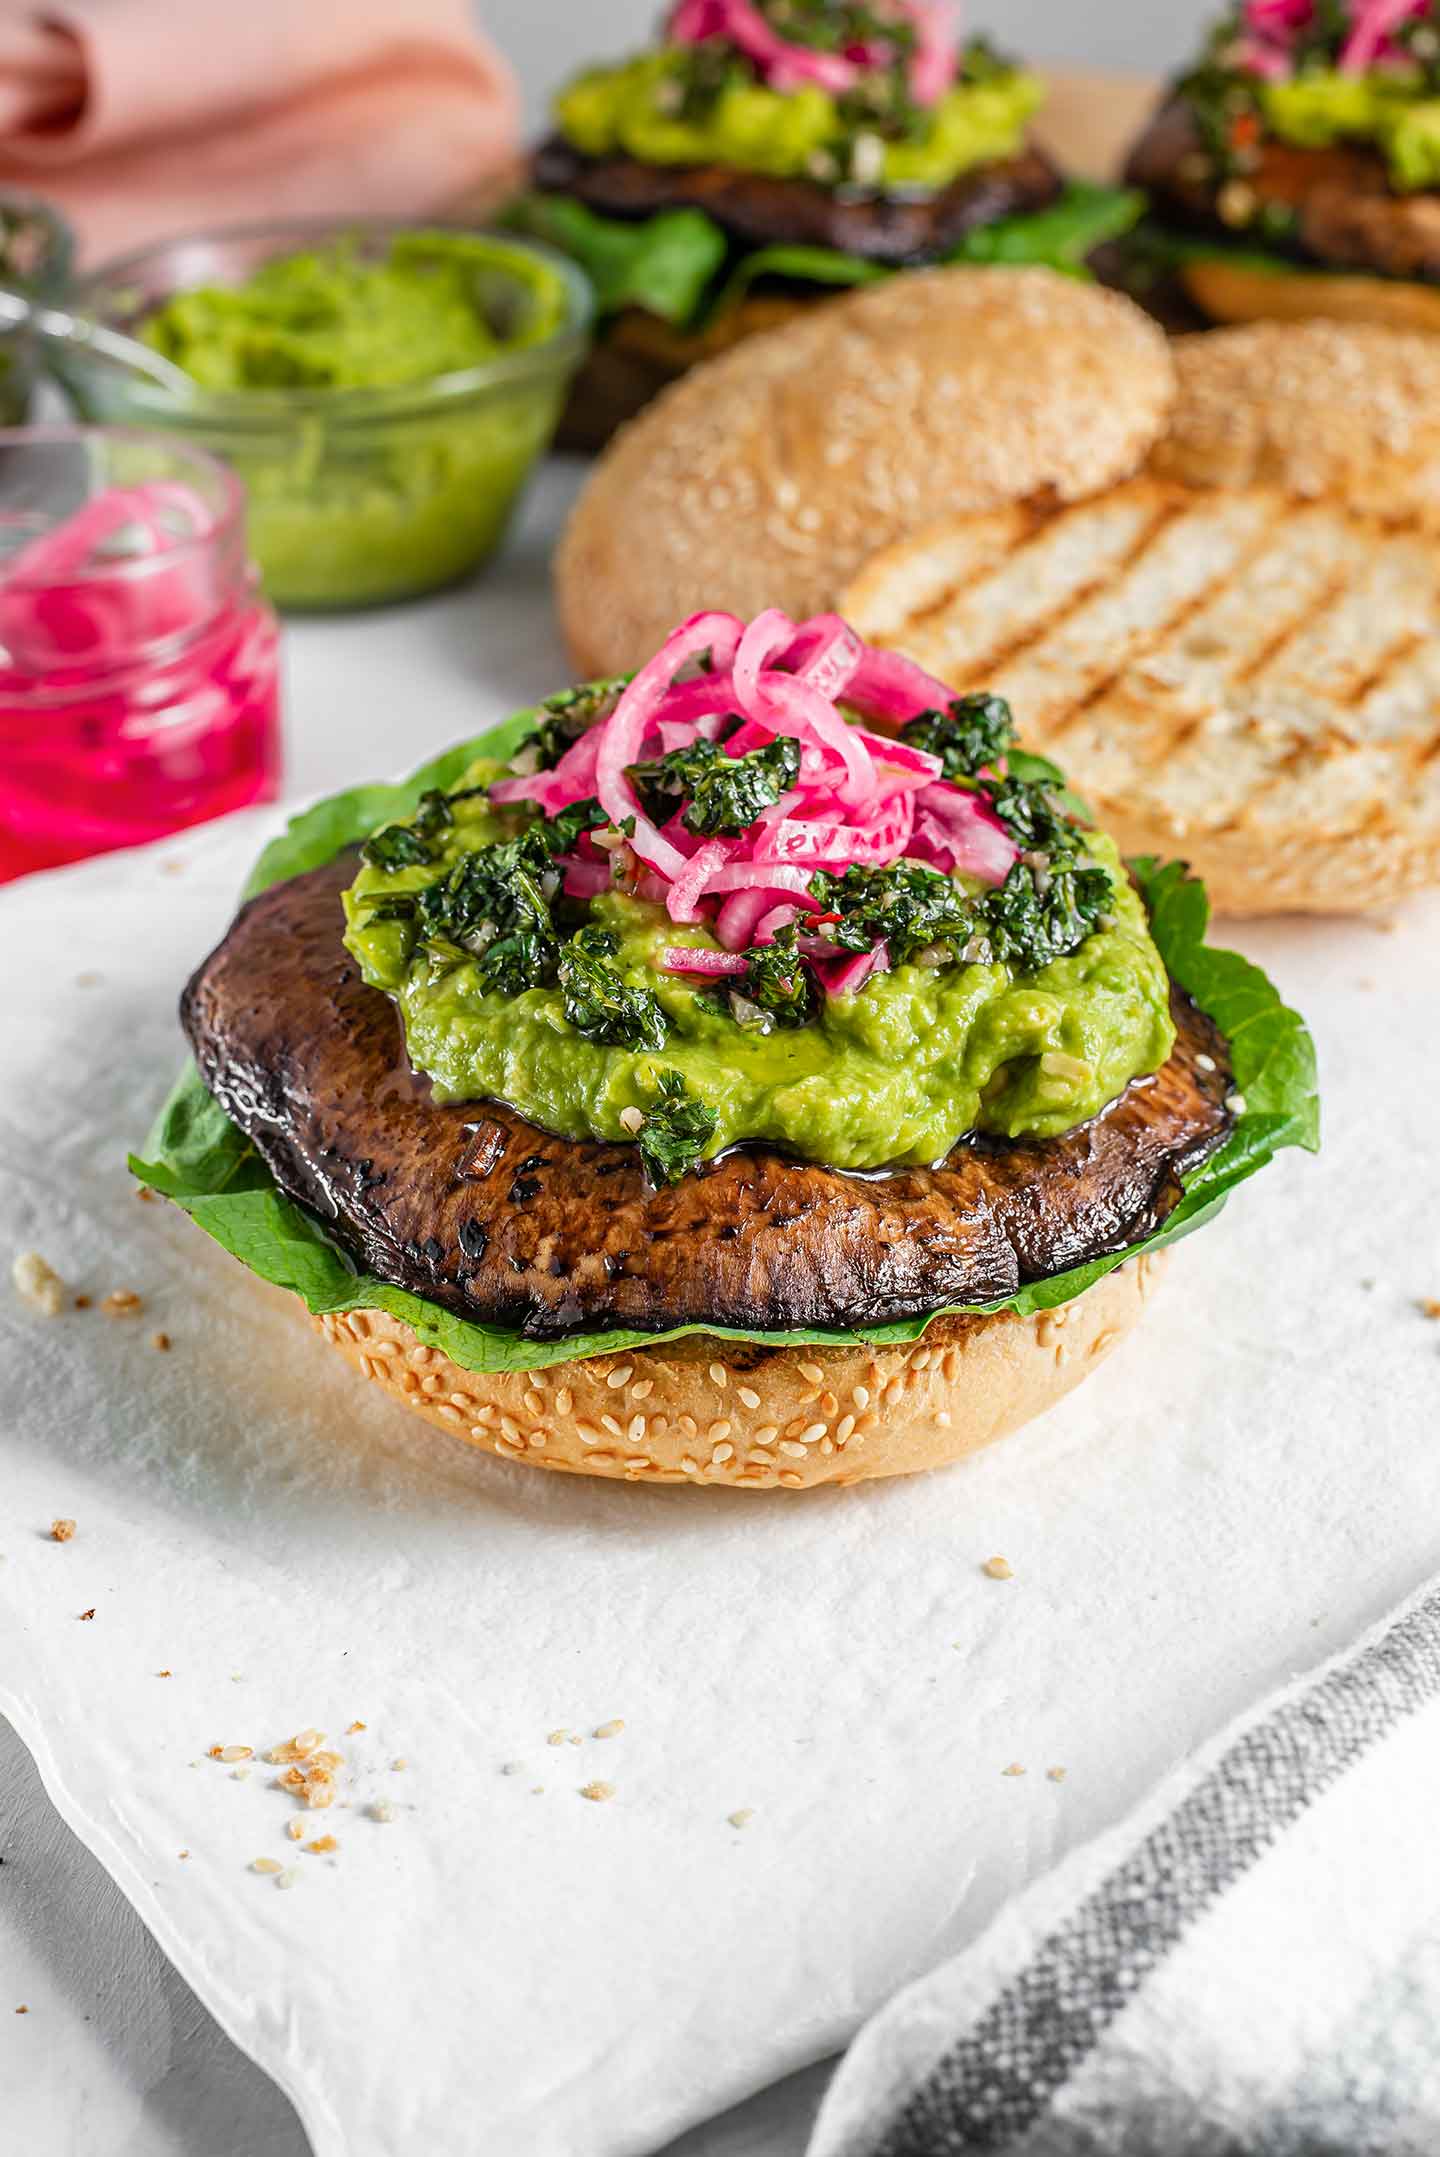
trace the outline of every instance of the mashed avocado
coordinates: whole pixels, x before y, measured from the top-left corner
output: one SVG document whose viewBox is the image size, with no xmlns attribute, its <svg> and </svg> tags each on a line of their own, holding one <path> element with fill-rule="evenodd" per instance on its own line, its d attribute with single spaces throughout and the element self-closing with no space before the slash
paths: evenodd
<svg viewBox="0 0 1440 2157">
<path fill-rule="evenodd" d="M 1257 94 L 1267 127 L 1281 140 L 1303 148 L 1324 148 L 1345 140 L 1373 142 L 1384 151 L 1394 183 L 1405 191 L 1440 186 L 1440 102 L 1428 96 L 1418 75 L 1401 71 L 1378 71 L 1354 76 L 1337 70 L 1314 69 L 1287 80 L 1260 85 Z"/>
<path fill-rule="evenodd" d="M 1167 974 L 1112 842 L 1087 833 L 1087 852 L 1113 879 L 1114 903 L 1103 924 L 1070 955 L 1025 976 L 1002 964 L 908 965 L 874 977 L 857 994 L 824 1002 L 810 1024 L 766 1033 L 741 1027 L 705 998 L 706 983 L 658 971 L 663 946 L 715 946 L 704 928 L 674 926 L 661 908 L 613 893 L 593 901 L 592 920 L 617 938 L 616 962 L 628 984 L 654 992 L 669 1030 L 659 1053 L 596 1046 L 568 1026 L 556 988 L 531 988 L 512 996 L 483 991 L 469 958 L 439 968 L 421 952 L 412 958 L 404 929 L 363 904 L 367 895 L 395 896 L 430 883 L 459 857 L 511 830 L 481 797 L 454 803 L 454 823 L 434 864 L 411 868 L 364 867 L 345 896 L 347 943 L 367 982 L 396 998 L 412 1063 L 430 1075 L 440 1101 L 501 1098 L 539 1126 L 569 1138 L 629 1139 L 625 1112 L 652 1108 L 662 1066 L 682 1073 L 687 1091 L 717 1117 L 707 1155 L 745 1139 L 769 1140 L 810 1159 L 853 1170 L 938 1161 L 972 1129 L 1011 1137 L 1059 1135 L 1097 1112 L 1135 1076 L 1158 1069 L 1173 1045 Z M 494 766 L 477 768 L 464 783 L 480 785 L 497 774 Z"/>
<path fill-rule="evenodd" d="M 810 177 L 854 131 L 829 93 L 811 85 L 783 94 L 750 79 L 730 81 L 693 117 L 674 109 L 684 59 L 672 49 L 646 53 L 620 65 L 587 71 L 559 95 L 554 110 L 561 133 L 582 153 L 598 157 L 621 150 L 646 163 L 664 165 L 720 164 L 777 178 Z M 1043 87 L 1035 77 L 1012 69 L 980 83 L 958 85 L 922 117 L 917 133 L 885 142 L 875 181 L 882 186 L 940 188 L 974 165 L 1012 155 L 1020 147 L 1026 123 L 1043 100 Z"/>
<path fill-rule="evenodd" d="M 206 286 L 179 293 L 147 319 L 140 334 L 189 373 L 208 396 L 247 398 L 243 420 L 225 412 L 216 424 L 215 445 L 238 469 L 249 490 L 249 537 L 271 598 L 292 606 L 353 606 L 432 589 L 468 572 L 497 545 L 522 482 L 551 435 L 578 340 L 568 360 L 558 344 L 573 302 L 561 273 L 524 244 L 462 232 L 420 230 L 397 235 L 378 258 L 349 243 L 272 259 L 237 287 Z M 505 379 L 437 396 L 429 385 L 549 341 L 557 347 Z M 348 392 L 390 393 L 385 402 L 356 412 Z"/>
</svg>

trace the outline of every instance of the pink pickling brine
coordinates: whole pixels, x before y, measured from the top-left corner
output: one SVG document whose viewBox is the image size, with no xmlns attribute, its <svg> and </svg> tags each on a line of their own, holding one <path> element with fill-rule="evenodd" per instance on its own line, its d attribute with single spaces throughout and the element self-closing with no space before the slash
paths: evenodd
<svg viewBox="0 0 1440 2157">
<path fill-rule="evenodd" d="M 56 430 L 10 439 L 0 470 L 0 687 L 0 881 L 113 848 L 139 844 L 276 794 L 280 761 L 278 634 L 273 615 L 258 595 L 244 547 L 243 497 L 231 475 L 197 453 L 157 444 L 152 462 L 168 476 L 144 478 L 146 438 L 86 430 Z M 112 471 L 125 476 L 76 503 L 74 496 Z M 190 477 L 177 476 L 192 457 L 198 466 Z"/>
</svg>

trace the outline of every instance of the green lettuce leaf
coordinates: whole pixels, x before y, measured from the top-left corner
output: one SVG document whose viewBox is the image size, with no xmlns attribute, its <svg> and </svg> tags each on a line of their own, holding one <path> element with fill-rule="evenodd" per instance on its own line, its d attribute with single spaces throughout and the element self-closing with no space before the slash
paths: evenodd
<svg viewBox="0 0 1440 2157">
<path fill-rule="evenodd" d="M 533 194 L 513 203 L 504 220 L 511 228 L 547 242 L 576 261 L 594 286 L 599 314 L 608 315 L 634 306 L 678 327 L 686 327 L 700 314 L 705 294 L 730 251 L 724 233 L 702 210 L 684 208 L 667 211 L 637 223 L 600 216 L 571 196 Z"/>
<path fill-rule="evenodd" d="M 420 1297 L 357 1270 L 316 1219 L 279 1192 L 255 1149 L 210 1097 L 192 1063 L 178 1080 L 131 1172 L 181 1207 L 201 1229 L 263 1280 L 295 1292 L 313 1314 L 378 1307 L 407 1324 L 461 1367 L 480 1373 L 537 1369 L 573 1359 L 647 1346 L 691 1332 L 784 1346 L 901 1342 L 919 1339 L 935 1315 L 864 1328 L 763 1332 L 694 1324 L 659 1332 L 593 1331 L 554 1342 L 531 1342 L 517 1331 L 455 1316 Z M 1171 973 L 1212 1017 L 1231 1043 L 1235 1082 L 1245 1104 L 1225 1145 L 1186 1179 L 1183 1197 L 1160 1230 L 1144 1242 L 1029 1285 L 1007 1299 L 957 1310 L 1034 1312 L 1070 1301 L 1127 1259 L 1172 1243 L 1212 1219 L 1232 1189 L 1287 1146 L 1318 1147 L 1315 1053 L 1307 1030 L 1258 968 L 1242 957 L 1204 943 L 1209 908 L 1203 889 L 1181 866 L 1146 858 L 1132 865 L 1150 913 L 1155 941 Z M 246 888 L 247 896 L 321 865 L 379 825 L 410 814 L 426 787 L 452 787 L 476 756 L 506 757 L 534 722 L 526 711 L 427 764 L 402 783 L 354 788 L 303 811 L 265 850 Z"/>
<path fill-rule="evenodd" d="M 724 233 L 699 209 L 672 210 L 635 223 L 605 218 L 568 196 L 535 194 L 523 198 L 507 212 L 507 223 L 568 253 L 591 279 L 601 316 L 635 306 L 683 329 L 723 315 L 764 278 L 843 290 L 878 281 L 895 272 L 859 256 L 820 246 L 777 243 L 740 256 L 717 289 L 714 282 L 731 251 Z M 1129 231 L 1141 214 L 1144 198 L 1136 192 L 1075 182 L 1048 209 L 995 222 L 969 233 L 945 260 L 954 264 L 1040 265 L 1083 276 L 1087 257 L 1096 247 Z"/>
</svg>

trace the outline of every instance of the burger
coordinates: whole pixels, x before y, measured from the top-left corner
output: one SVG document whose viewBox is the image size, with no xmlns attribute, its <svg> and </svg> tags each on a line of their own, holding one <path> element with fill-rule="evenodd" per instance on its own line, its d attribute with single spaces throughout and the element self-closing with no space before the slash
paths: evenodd
<svg viewBox="0 0 1440 2157">
<path fill-rule="evenodd" d="M 1045 94 L 1039 80 L 977 38 L 960 38 L 945 0 L 677 0 L 652 50 L 581 74 L 557 96 L 553 132 L 534 154 L 530 192 L 511 213 L 514 224 L 571 254 L 592 279 L 601 316 L 597 348 L 574 393 L 565 431 L 572 444 L 595 447 L 677 373 L 829 294 L 917 266 L 954 262 L 1042 263 L 1075 271 L 1136 219 L 1140 198 L 1114 189 L 1068 185 L 1026 131 Z"/>
<path fill-rule="evenodd" d="M 1244 0 L 1217 23 L 1197 63 L 1175 83 L 1128 160 L 1127 177 L 1150 195 L 1152 218 L 1127 246 L 1127 288 L 1173 318 L 1176 300 L 1200 323 L 1322 316 L 1420 330 L 1440 330 L 1440 11 L 1435 0 Z"/>
<path fill-rule="evenodd" d="M 1127 1333 L 1154 1287 L 1160 1255 L 1284 1144 L 1315 1144 L 1313 1061 L 1305 1027 L 1252 965 L 1204 944 L 1204 896 L 1178 865 L 1123 861 L 1049 764 L 1020 749 L 1007 705 L 984 693 L 959 697 L 902 656 L 869 648 L 835 615 L 795 622 L 774 608 L 747 622 L 717 611 L 691 617 L 630 678 L 573 686 L 392 788 L 363 787 L 309 811 L 262 858 L 248 903 L 184 992 L 180 1015 L 195 1056 L 135 1170 L 259 1276 L 295 1293 L 359 1373 L 444 1430 L 513 1462 L 632 1481 L 791 1489 L 928 1468 L 997 1438 L 1065 1394 Z"/>
</svg>

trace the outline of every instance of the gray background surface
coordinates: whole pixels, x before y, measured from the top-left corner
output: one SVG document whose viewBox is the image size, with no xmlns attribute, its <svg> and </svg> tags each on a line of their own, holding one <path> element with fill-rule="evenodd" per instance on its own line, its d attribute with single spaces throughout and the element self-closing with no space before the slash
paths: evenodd
<svg viewBox="0 0 1440 2157">
<path fill-rule="evenodd" d="M 1219 12 L 1215 0 L 1056 0 L 969 0 L 962 19 L 1016 53 L 1042 61 L 1105 69 L 1168 72 L 1190 52 L 1202 24 Z M 477 20 L 512 59 L 520 73 L 531 120 L 541 116 L 548 91 L 581 59 L 615 56 L 645 43 L 661 10 L 657 0 L 473 0 Z"/>
</svg>

